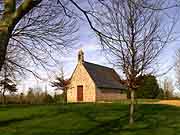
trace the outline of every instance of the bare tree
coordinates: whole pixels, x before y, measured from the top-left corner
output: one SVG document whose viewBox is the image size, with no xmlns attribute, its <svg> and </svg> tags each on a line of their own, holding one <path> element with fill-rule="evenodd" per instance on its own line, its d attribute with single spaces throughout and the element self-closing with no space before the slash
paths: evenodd
<svg viewBox="0 0 180 135">
<path fill-rule="evenodd" d="M 146 8 L 157 11 L 167 10 L 175 8 L 179 8 L 180 7 L 180 3 L 179 0 L 160 0 L 162 1 L 156 0 L 158 1 L 146 1 L 146 3 L 141 3 L 140 6 L 144 8 Z M 137 4 L 132 0 L 130 1 L 135 4 Z"/>
<path fill-rule="evenodd" d="M 175 65 L 176 75 L 177 80 L 176 83 L 178 88 L 180 88 L 180 50 L 179 48 L 176 54 L 176 67 Z"/>
<path fill-rule="evenodd" d="M 147 8 L 143 8 L 141 5 L 147 4 L 145 0 L 136 0 L 138 1 L 125 0 L 121 1 L 117 0 L 110 0 L 106 1 L 101 1 L 99 6 L 101 10 L 94 13 L 96 25 L 104 35 L 98 35 L 103 49 L 108 55 L 111 59 L 113 64 L 122 70 L 127 80 L 128 85 L 131 97 L 130 112 L 130 117 L 129 122 L 131 125 L 134 121 L 133 114 L 134 116 L 134 111 L 135 98 L 134 96 L 136 88 L 137 90 L 138 78 L 145 73 L 152 71 L 153 63 L 159 55 L 162 50 L 165 46 L 170 38 L 170 34 L 172 31 L 172 27 L 166 31 L 168 29 L 163 28 L 162 18 L 160 12 L 155 12 Z"/>
<path fill-rule="evenodd" d="M 17 24 L 22 18 L 25 15 L 32 9 L 36 6 L 42 1 L 40 0 L 24 0 L 16 9 L 16 0 L 5 0 L 0 2 L 0 16 L 1 14 L 0 23 L 0 58 L 0 71 L 4 62 L 7 50 L 7 48 L 12 32 Z"/>
<path fill-rule="evenodd" d="M 14 46 L 10 46 L 12 45 L 8 46 L 4 64 L 3 63 L 2 69 L 0 73 L 0 76 L 4 76 L 5 72 L 6 73 L 8 77 L 9 76 L 14 80 L 16 80 L 17 76 L 19 78 L 24 76 L 25 74 L 25 70 L 20 67 L 28 67 L 28 59 L 24 56 L 26 55 L 22 53 L 20 49 Z"/>
<path fill-rule="evenodd" d="M 75 17 L 70 17 L 66 15 L 66 11 L 65 13 L 63 7 L 68 5 L 69 2 L 63 1 L 63 6 L 61 5 L 57 4 L 57 0 L 47 1 L 49 0 L 5 0 L 2 2 L 0 2 L 0 69 L 1 69 L 5 59 L 7 53 L 7 49 L 10 45 L 15 47 L 21 49 L 21 53 L 25 53 L 25 54 L 29 61 L 35 64 L 43 66 L 48 63 L 48 59 L 55 60 L 53 55 L 61 54 L 64 48 L 70 45 L 72 45 L 72 41 L 74 41 L 75 34 L 77 30 L 77 25 Z M 16 65 L 22 68 L 21 65 Z M 70 13 L 67 15 L 71 15 Z"/>
<path fill-rule="evenodd" d="M 15 47 L 10 45 L 7 49 L 7 52 L 4 63 L 1 70 L 0 75 L 0 79 L 1 93 L 3 98 L 2 99 L 2 103 L 6 103 L 6 99 L 5 94 L 6 92 L 13 93 L 11 92 L 16 92 L 17 90 L 16 88 L 17 78 L 20 79 L 19 76 L 23 77 L 25 74 L 24 70 L 23 70 L 16 65 L 26 66 L 26 59 L 19 49 Z"/>
<path fill-rule="evenodd" d="M 163 87 L 164 93 L 164 97 L 168 99 L 175 97 L 173 96 L 174 94 L 174 88 L 172 80 L 168 78 L 165 78 L 164 83 L 164 89 Z"/>
<path fill-rule="evenodd" d="M 87 2 L 92 10 L 87 9 L 87 6 L 83 6 L 82 2 L 80 2 L 73 0 L 54 0 L 50 1 L 46 0 L 4 0 L 0 2 L 0 71 L 4 62 L 7 50 L 7 46 L 9 45 L 10 38 L 14 40 L 19 44 L 21 44 L 21 48 L 29 54 L 33 52 L 30 44 L 36 44 L 41 43 L 42 47 L 41 46 L 40 53 L 42 53 L 45 49 L 47 54 L 51 53 L 51 48 L 57 48 L 57 42 L 53 39 L 59 39 L 58 44 L 62 45 L 62 42 L 67 42 L 66 38 L 61 38 L 65 35 L 67 36 L 67 31 L 71 31 L 67 29 L 66 30 L 65 34 L 61 26 L 68 28 L 74 28 L 75 23 L 70 21 L 74 16 L 72 16 L 80 11 L 86 19 L 89 25 L 94 32 L 99 36 L 103 36 L 107 38 L 112 38 L 111 36 L 103 32 L 95 26 L 92 18 L 96 18 L 93 13 L 96 8 L 93 8 L 94 5 L 99 4 L 103 5 L 107 1 L 99 0 L 88 0 Z M 160 0 L 156 1 L 152 1 L 140 2 L 139 5 L 143 8 L 147 8 L 153 10 L 159 11 L 165 9 L 170 9 L 175 7 L 179 7 L 179 2 L 176 0 Z M 40 46 L 39 44 L 34 52 L 30 57 L 41 65 L 43 61 L 39 62 L 36 61 L 40 57 L 37 57 L 37 50 Z M 59 21 L 63 21 L 66 20 L 64 24 L 58 27 L 54 23 L 58 24 Z M 56 30 L 56 34 L 52 34 L 52 27 L 54 27 L 53 30 Z M 132 4 L 136 5 L 137 1 L 131 0 Z M 16 40 L 21 38 L 24 40 L 20 42 Z M 24 25 L 18 29 L 19 24 Z M 74 10 L 73 5 L 78 10 L 72 11 Z M 57 29 L 61 34 L 57 35 Z M 67 20 L 67 16 L 71 18 L 71 19 Z M 23 32 L 26 28 L 26 32 L 24 34 Z M 37 29 L 35 27 L 41 25 Z M 52 18 L 47 16 L 52 15 Z M 18 39 L 17 36 L 22 36 Z M 69 25 L 64 25 L 68 23 L 69 21 Z M 47 18 L 44 20 L 41 18 Z M 71 33 L 69 37 L 72 37 Z M 43 47 L 46 43 L 45 48 Z M 48 43 L 49 47 L 46 46 Z M 31 31 L 31 34 L 28 32 Z M 66 46 L 65 44 L 62 46 Z M 11 37 L 14 36 L 14 38 Z M 42 35 L 43 32 L 43 37 Z"/>
</svg>

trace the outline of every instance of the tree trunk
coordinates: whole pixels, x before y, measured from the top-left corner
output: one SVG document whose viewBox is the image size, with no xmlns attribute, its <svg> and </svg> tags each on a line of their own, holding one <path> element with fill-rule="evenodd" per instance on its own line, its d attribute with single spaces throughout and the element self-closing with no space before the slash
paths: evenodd
<svg viewBox="0 0 180 135">
<path fill-rule="evenodd" d="M 132 88 L 130 91 L 130 95 L 131 101 L 130 106 L 129 110 L 130 108 L 129 113 L 129 124 L 133 124 L 134 122 L 134 115 L 135 105 L 135 101 L 134 94 L 135 92 Z"/>
<path fill-rule="evenodd" d="M 19 100 L 21 101 L 18 103 L 22 104 L 23 102 L 23 93 L 21 93 L 20 96 Z"/>
<path fill-rule="evenodd" d="M 24 0 L 18 8 L 16 10 L 16 0 L 5 0 L 3 1 L 4 7 L 2 14 L 2 17 L 0 19 L 0 71 L 1 71 L 3 64 L 5 60 L 6 53 L 8 44 L 10 37 L 11 34 L 13 30 L 16 25 L 22 18 L 23 17 L 32 9 L 38 5 L 43 0 Z"/>
<path fill-rule="evenodd" d="M 64 102 L 66 105 L 67 101 L 67 90 L 65 90 L 64 93 Z"/>
<path fill-rule="evenodd" d="M 6 104 L 6 100 L 5 91 L 3 91 L 2 96 L 2 104 Z"/>
<path fill-rule="evenodd" d="M 5 94 L 7 86 L 7 83 L 9 82 L 6 81 L 7 77 L 7 66 L 5 62 L 4 69 L 4 81 L 3 94 L 2 92 L 3 98 L 3 104 L 6 104 L 6 99 Z"/>
<path fill-rule="evenodd" d="M 6 53 L 9 40 L 9 36 L 8 31 L 4 30 L 1 29 L 1 25 L 0 28 L 0 72 L 1 70 L 5 60 Z"/>
</svg>

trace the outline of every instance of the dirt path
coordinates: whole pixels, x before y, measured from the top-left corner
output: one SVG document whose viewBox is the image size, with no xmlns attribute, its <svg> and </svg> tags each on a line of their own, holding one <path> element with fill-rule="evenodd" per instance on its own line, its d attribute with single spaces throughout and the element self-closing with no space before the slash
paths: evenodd
<svg viewBox="0 0 180 135">
<path fill-rule="evenodd" d="M 170 105 L 179 106 L 180 108 L 180 100 L 162 100 L 158 102 L 155 103 L 158 104 L 165 104 Z"/>
</svg>

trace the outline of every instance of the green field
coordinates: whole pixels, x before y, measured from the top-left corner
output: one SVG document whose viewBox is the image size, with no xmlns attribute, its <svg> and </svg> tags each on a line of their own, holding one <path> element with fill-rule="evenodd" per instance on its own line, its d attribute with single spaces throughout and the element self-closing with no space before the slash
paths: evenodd
<svg viewBox="0 0 180 135">
<path fill-rule="evenodd" d="M 111 104 L 79 104 L 57 105 L 49 105 L 19 106 L 0 106 L 0 135 L 180 135 L 180 108 L 171 106 L 161 105 L 146 105 L 141 104 L 136 107 L 136 121 L 134 125 L 128 127 L 128 105 L 124 105 L 117 103 Z"/>
</svg>

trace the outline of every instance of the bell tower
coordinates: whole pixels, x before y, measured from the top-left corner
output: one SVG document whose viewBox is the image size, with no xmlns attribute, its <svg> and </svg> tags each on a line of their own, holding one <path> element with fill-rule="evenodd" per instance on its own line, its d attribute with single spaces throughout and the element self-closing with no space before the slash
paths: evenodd
<svg viewBox="0 0 180 135">
<path fill-rule="evenodd" d="M 84 53 L 82 49 L 80 49 L 78 53 L 78 63 L 81 63 L 81 65 L 84 61 Z"/>
</svg>

